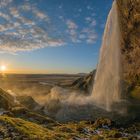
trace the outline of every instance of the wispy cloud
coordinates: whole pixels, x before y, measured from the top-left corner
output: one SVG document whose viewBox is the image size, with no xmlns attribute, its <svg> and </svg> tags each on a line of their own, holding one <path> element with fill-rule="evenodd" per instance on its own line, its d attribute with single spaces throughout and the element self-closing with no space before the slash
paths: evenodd
<svg viewBox="0 0 140 140">
<path fill-rule="evenodd" d="M 91 17 L 87 17 L 85 18 L 86 22 L 91 22 L 92 20 L 92 18 Z"/>
<path fill-rule="evenodd" d="M 75 22 L 71 20 L 67 20 L 66 23 L 68 30 L 67 28 L 67 33 L 69 33 L 71 41 L 74 43 L 81 43 L 86 42 L 88 44 L 92 44 L 96 42 L 97 38 L 97 34 L 95 30 L 95 27 L 97 23 L 96 24 L 96 20 L 91 17 L 86 17 L 85 19 L 85 23 L 87 23 L 87 26 L 82 28 L 79 27 Z M 83 22 L 84 24 L 84 21 Z"/>
<path fill-rule="evenodd" d="M 85 28 L 82 30 L 82 33 L 85 34 L 86 38 L 86 42 L 89 44 L 92 44 L 96 42 L 97 38 L 97 34 L 94 29 L 94 28 L 90 26 L 91 27 Z"/>
<path fill-rule="evenodd" d="M 93 9 L 89 4 L 87 7 L 88 10 L 93 10 Z"/>
<path fill-rule="evenodd" d="M 67 22 L 66 22 L 68 26 L 69 29 L 73 29 L 73 30 L 78 28 L 77 24 L 73 21 L 71 20 L 67 20 Z"/>
<path fill-rule="evenodd" d="M 13 1 L 14 0 L 0 0 L 0 7 L 5 7 Z"/>
<path fill-rule="evenodd" d="M 90 24 L 92 27 L 96 26 L 97 23 L 95 19 L 94 18 L 91 22 L 91 24 Z"/>
<path fill-rule="evenodd" d="M 16 18 L 20 16 L 18 9 L 14 7 L 9 8 L 10 10 L 10 14 L 14 17 Z"/>
<path fill-rule="evenodd" d="M 10 20 L 10 16 L 1 12 L 0 13 L 0 17 L 8 21 Z"/>
<path fill-rule="evenodd" d="M 70 36 L 71 39 L 73 43 L 77 43 L 81 41 L 78 39 L 78 33 L 77 28 L 78 30 L 78 26 L 74 21 L 70 20 L 67 20 L 66 25 L 67 23 L 68 30 L 67 31 Z"/>
<path fill-rule="evenodd" d="M 95 29 L 97 24 L 97 21 L 92 17 L 94 16 L 88 15 L 87 17 L 83 17 L 83 19 L 82 24 L 78 22 L 77 18 L 80 18 L 78 17 L 69 19 L 63 14 L 58 15 L 58 20 L 60 20 L 60 24 L 64 25 L 62 30 L 59 26 L 57 30 L 56 27 L 56 23 L 59 21 L 52 21 L 53 17 L 49 15 L 47 10 L 43 11 L 43 9 L 40 9 L 38 5 L 35 2 L 31 3 L 30 1 L 24 0 L 22 2 L 22 4 L 19 4 L 15 5 L 14 0 L 1 0 L 0 3 L 0 52 L 6 52 L 15 53 L 23 51 L 28 51 L 49 47 L 57 47 L 66 45 L 68 43 L 83 43 L 92 44 L 96 42 L 97 38 L 97 34 Z M 82 12 L 83 12 L 83 8 L 80 8 L 76 10 L 79 17 Z M 59 11 L 60 10 L 64 7 L 62 3 L 58 7 Z M 91 6 L 87 6 L 86 9 L 91 10 Z M 76 13 L 75 16 L 77 16 Z M 81 17 L 80 20 L 82 19 Z"/>
<path fill-rule="evenodd" d="M 32 11 L 38 19 L 43 20 L 49 21 L 50 20 L 48 15 L 43 13 L 44 12 L 42 12 L 35 8 L 34 7 Z"/>
<path fill-rule="evenodd" d="M 33 6 L 26 2 L 24 5 L 15 7 L 10 5 L 8 5 L 12 3 L 12 0 L 2 0 L 0 3 L 1 6 L 7 6 L 7 10 L 6 12 L 2 10 L 3 8 L 4 7 L 0 7 L 0 19 L 3 19 L 6 21 L 4 23 L 0 21 L 0 52 L 4 52 L 15 53 L 23 51 L 29 51 L 47 47 L 56 47 L 65 45 L 65 43 L 62 38 L 56 37 L 51 37 L 48 33 L 46 29 L 45 31 L 42 27 L 38 26 L 38 23 L 43 23 L 47 25 L 49 24 L 50 20 L 49 16 L 45 13 L 39 10 L 37 7 Z M 29 11 L 33 18 L 30 18 L 23 14 L 22 12 L 26 12 Z M 50 25 L 49 27 L 50 31 L 52 27 Z"/>
</svg>

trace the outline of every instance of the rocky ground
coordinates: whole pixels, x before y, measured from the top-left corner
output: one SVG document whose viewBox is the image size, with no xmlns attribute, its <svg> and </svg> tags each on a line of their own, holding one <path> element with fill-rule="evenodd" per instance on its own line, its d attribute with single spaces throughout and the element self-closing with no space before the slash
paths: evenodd
<svg viewBox="0 0 140 140">
<path fill-rule="evenodd" d="M 29 121 L 19 118 L 9 117 L 5 115 L 1 116 L 0 117 L 0 140 L 4 140 L 2 139 L 9 140 L 59 140 L 108 140 L 113 140 L 117 139 L 122 140 L 136 140 L 140 139 L 140 123 L 138 123 L 125 127 L 123 127 L 115 125 L 115 123 L 108 119 L 98 119 L 94 122 L 88 121 L 75 122 L 71 122 L 64 124 L 56 123 L 55 122 L 53 126 L 52 123 L 42 124 L 40 124 L 40 125 L 35 122 Z"/>
<path fill-rule="evenodd" d="M 117 139 L 124 140 L 136 140 L 140 139 L 140 123 L 138 122 L 132 122 L 128 125 L 120 125 L 120 123 L 119 122 L 115 122 L 110 119 L 106 118 L 100 118 L 96 119 L 93 121 L 89 120 L 83 121 L 70 121 L 63 123 L 58 122 L 55 120 L 50 118 L 44 114 L 41 109 L 41 106 L 36 103 L 33 98 L 27 96 L 27 97 L 21 98 L 26 100 L 22 100 L 21 101 L 19 96 L 19 100 L 15 101 L 15 98 L 9 95 L 8 93 L 1 89 L 0 92 L 0 100 L 2 101 L 3 105 L 0 109 L 0 140 L 113 140 Z M 33 106 L 34 104 L 35 108 Z"/>
</svg>

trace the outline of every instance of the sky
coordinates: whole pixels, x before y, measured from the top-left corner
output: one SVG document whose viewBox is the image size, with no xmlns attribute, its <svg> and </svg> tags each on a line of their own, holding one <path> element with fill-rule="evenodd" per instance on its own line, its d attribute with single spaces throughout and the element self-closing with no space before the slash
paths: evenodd
<svg viewBox="0 0 140 140">
<path fill-rule="evenodd" d="M 98 62 L 99 52 L 101 46 L 103 33 L 107 17 L 112 5 L 112 0 L 0 0 L 0 66 L 5 65 L 7 68 L 7 73 L 42 73 L 40 74 L 49 73 L 87 73 L 95 69 Z"/>
</svg>

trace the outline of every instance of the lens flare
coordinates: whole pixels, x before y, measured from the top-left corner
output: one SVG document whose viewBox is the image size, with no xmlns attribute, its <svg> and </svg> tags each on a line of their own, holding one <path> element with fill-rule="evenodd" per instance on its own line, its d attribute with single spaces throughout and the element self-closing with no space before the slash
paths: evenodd
<svg viewBox="0 0 140 140">
<path fill-rule="evenodd" d="M 6 66 L 5 65 L 1 65 L 0 67 L 0 71 L 5 72 L 6 70 Z"/>
</svg>

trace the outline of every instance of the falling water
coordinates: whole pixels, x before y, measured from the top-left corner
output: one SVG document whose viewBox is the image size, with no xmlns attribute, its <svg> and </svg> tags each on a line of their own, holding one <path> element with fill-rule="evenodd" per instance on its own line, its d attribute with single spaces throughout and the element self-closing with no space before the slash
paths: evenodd
<svg viewBox="0 0 140 140">
<path fill-rule="evenodd" d="M 117 6 L 116 1 L 114 1 L 112 7 L 112 8 L 108 16 L 108 17 L 104 33 L 102 45 L 100 52 L 99 64 L 98 65 L 93 88 L 92 95 L 93 98 L 95 103 L 99 106 L 104 108 L 108 110 L 110 110 L 113 103 L 119 101 L 120 99 L 120 91 L 121 93 L 120 86 L 120 34 L 119 23 L 118 19 Z"/>
</svg>

